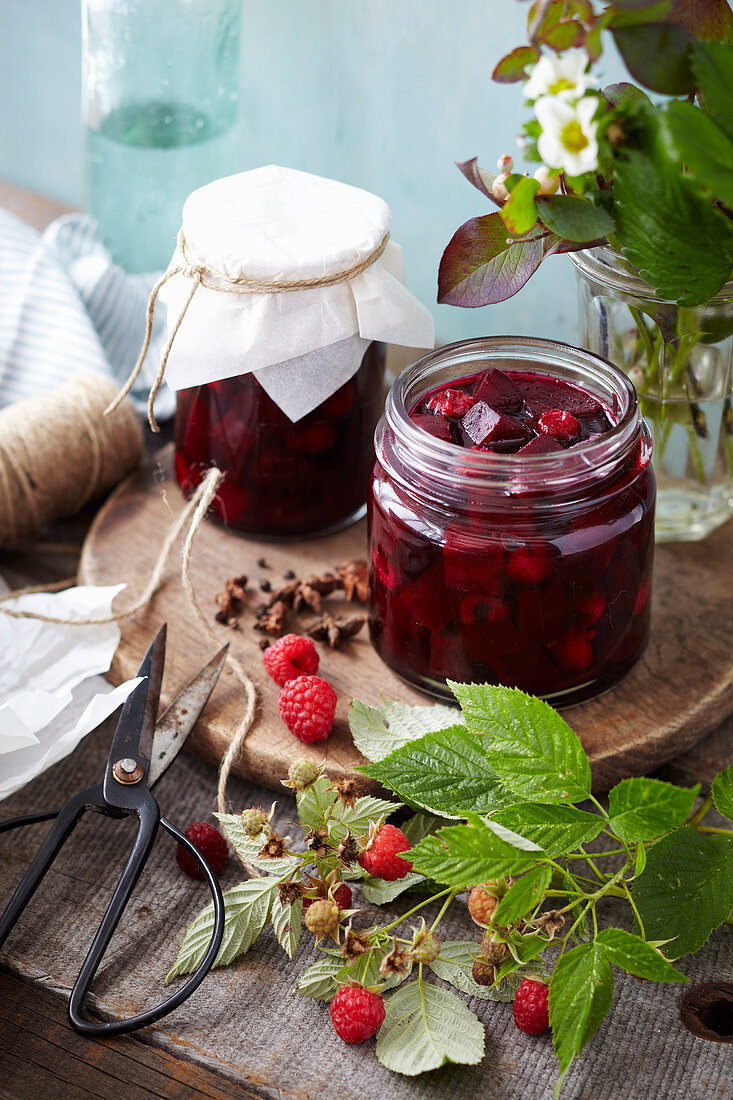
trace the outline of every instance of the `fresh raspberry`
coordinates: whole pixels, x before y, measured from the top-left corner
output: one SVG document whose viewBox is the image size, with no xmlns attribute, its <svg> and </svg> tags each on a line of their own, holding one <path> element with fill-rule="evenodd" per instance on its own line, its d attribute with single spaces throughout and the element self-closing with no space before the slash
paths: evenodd
<svg viewBox="0 0 733 1100">
<path fill-rule="evenodd" d="M 360 986 L 343 986 L 333 998 L 330 1007 L 331 1019 L 336 1032 L 342 1040 L 348 1043 L 360 1043 L 376 1034 L 385 1017 L 385 1007 L 381 996 Z"/>
<path fill-rule="evenodd" d="M 515 997 L 513 1011 L 515 1024 L 519 1029 L 528 1034 L 540 1034 L 549 1028 L 548 997 L 548 987 L 545 983 L 529 978 L 524 978 L 518 988 Z"/>
<path fill-rule="evenodd" d="M 314 782 L 319 776 L 322 770 L 320 766 L 307 759 L 299 759 L 291 763 L 289 767 L 288 774 L 289 785 L 295 790 L 303 790 Z"/>
<path fill-rule="evenodd" d="M 305 926 L 318 938 L 328 936 L 336 931 L 339 921 L 339 906 L 335 901 L 328 898 L 316 899 L 308 908 L 304 918 Z"/>
<path fill-rule="evenodd" d="M 470 892 L 468 904 L 469 913 L 474 921 L 482 927 L 488 927 L 499 900 L 486 888 L 495 886 L 494 882 L 475 886 Z"/>
<path fill-rule="evenodd" d="M 359 865 L 371 875 L 389 881 L 402 880 L 412 869 L 412 863 L 400 858 L 398 853 L 410 850 L 410 842 L 401 830 L 389 824 L 384 824 L 374 835 L 366 848 L 358 857 Z"/>
<path fill-rule="evenodd" d="M 217 875 L 222 871 L 228 860 L 228 848 L 226 840 L 216 828 L 210 824 L 203 822 L 194 822 L 185 830 L 185 835 L 197 848 L 208 863 L 213 872 Z M 195 859 L 180 843 L 177 848 L 176 859 L 181 870 L 192 879 L 203 880 L 205 876 Z"/>
<path fill-rule="evenodd" d="M 265 651 L 262 660 L 266 670 L 281 688 L 287 682 L 303 675 L 316 675 L 319 665 L 319 656 L 312 640 L 290 633 L 278 639 Z"/>
<path fill-rule="evenodd" d="M 506 572 L 513 581 L 526 584 L 538 584 L 548 578 L 553 569 L 553 557 L 543 546 L 535 547 L 524 546 L 510 551 L 506 566 Z"/>
<path fill-rule="evenodd" d="M 476 398 L 461 390 L 448 388 L 432 395 L 425 402 L 426 409 L 433 414 L 442 415 L 450 419 L 460 420 L 476 402 Z"/>
<path fill-rule="evenodd" d="M 333 891 L 332 896 L 339 910 L 346 910 L 351 908 L 352 898 L 352 892 L 349 886 L 344 883 L 340 883 L 338 887 Z M 303 910 L 304 912 L 310 908 L 317 899 L 313 898 L 303 898 Z"/>
<path fill-rule="evenodd" d="M 583 605 L 582 610 L 583 615 L 587 616 L 591 623 L 595 623 L 605 612 L 607 605 L 606 597 L 603 593 L 599 592 L 589 597 Z"/>
<path fill-rule="evenodd" d="M 240 819 L 242 828 L 246 835 L 250 837 L 258 836 L 269 820 L 268 815 L 264 810 L 255 807 L 251 807 L 241 813 Z"/>
<path fill-rule="evenodd" d="M 583 633 L 572 633 L 558 640 L 553 648 L 553 652 L 559 664 L 564 668 L 571 671 L 582 671 L 590 667 L 593 663 L 593 648 L 590 640 Z"/>
<path fill-rule="evenodd" d="M 302 675 L 286 683 L 282 689 L 278 703 L 278 713 L 294 736 L 307 743 L 322 741 L 328 736 L 332 728 L 335 712 L 337 697 L 331 685 L 321 678 L 311 675 Z"/>
<path fill-rule="evenodd" d="M 542 413 L 537 421 L 537 427 L 539 431 L 552 437 L 561 442 L 571 442 L 580 436 L 581 428 L 579 422 L 572 413 L 558 409 L 551 409 Z"/>
<path fill-rule="evenodd" d="M 440 955 L 440 942 L 436 936 L 427 929 L 416 937 L 416 941 L 410 950 L 410 954 L 415 962 L 429 965 Z"/>
<path fill-rule="evenodd" d="M 485 956 L 481 955 L 474 959 L 472 966 L 472 975 L 473 979 L 478 985 L 487 986 L 493 985 L 495 980 L 495 970 L 493 964 Z"/>
</svg>

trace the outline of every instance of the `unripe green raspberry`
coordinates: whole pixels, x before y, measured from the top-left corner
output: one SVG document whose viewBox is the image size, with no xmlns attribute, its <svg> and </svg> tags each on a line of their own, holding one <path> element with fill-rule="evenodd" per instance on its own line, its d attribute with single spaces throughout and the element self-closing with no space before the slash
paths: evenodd
<svg viewBox="0 0 733 1100">
<path fill-rule="evenodd" d="M 494 939 L 494 934 L 490 932 L 486 932 L 482 940 L 481 947 L 482 956 L 486 956 L 487 960 L 496 966 L 498 966 L 508 958 L 510 954 L 509 948 L 506 943 Z"/>
<path fill-rule="evenodd" d="M 321 773 L 321 769 L 318 765 L 311 761 L 306 759 L 299 759 L 292 762 L 289 767 L 288 774 L 289 782 L 293 789 L 298 790 L 302 790 L 315 781 Z"/>
<path fill-rule="evenodd" d="M 414 944 L 410 951 L 413 960 L 418 963 L 429 964 L 433 962 L 440 954 L 440 941 L 431 931 L 427 930 L 425 932 L 418 935 Z"/>
<path fill-rule="evenodd" d="M 336 902 L 328 898 L 324 898 L 313 902 L 308 908 L 303 919 L 307 928 L 318 938 L 333 934 L 338 927 L 339 919 L 339 908 Z"/>
<path fill-rule="evenodd" d="M 495 977 L 495 970 L 493 965 L 485 956 L 480 956 L 473 960 L 472 971 L 472 976 L 474 981 L 478 984 L 484 986 L 490 986 L 494 983 Z"/>
<path fill-rule="evenodd" d="M 268 814 L 260 808 L 252 807 L 242 812 L 240 820 L 242 828 L 246 835 L 252 837 L 258 836 L 268 821 Z"/>
</svg>

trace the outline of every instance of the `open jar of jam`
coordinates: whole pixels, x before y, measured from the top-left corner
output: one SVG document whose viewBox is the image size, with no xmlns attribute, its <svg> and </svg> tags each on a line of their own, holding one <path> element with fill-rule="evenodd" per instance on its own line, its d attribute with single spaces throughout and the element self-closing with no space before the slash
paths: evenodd
<svg viewBox="0 0 733 1100">
<path fill-rule="evenodd" d="M 401 249 L 390 237 L 391 213 L 381 198 L 357 188 L 295 170 L 271 165 L 217 180 L 192 193 L 185 202 L 175 255 L 156 292 L 167 308 L 168 339 L 160 360 L 167 381 L 177 392 L 175 475 L 185 495 L 191 495 L 213 465 L 223 473 L 211 511 L 211 518 L 238 532 L 271 540 L 324 535 L 355 520 L 364 512 L 375 427 L 383 408 L 385 343 L 431 348 L 434 341 L 433 317 L 404 287 Z"/>
<path fill-rule="evenodd" d="M 583 701 L 612 686 L 631 669 L 646 646 L 649 628 L 655 493 L 650 441 L 631 382 L 610 363 L 584 350 L 552 341 L 515 337 L 488 337 L 456 343 L 426 354 L 401 373 L 390 393 L 376 435 L 376 456 L 369 498 L 370 626 L 373 645 L 386 664 L 407 681 L 430 694 L 451 699 L 445 680 L 511 685 L 561 705 Z"/>
</svg>

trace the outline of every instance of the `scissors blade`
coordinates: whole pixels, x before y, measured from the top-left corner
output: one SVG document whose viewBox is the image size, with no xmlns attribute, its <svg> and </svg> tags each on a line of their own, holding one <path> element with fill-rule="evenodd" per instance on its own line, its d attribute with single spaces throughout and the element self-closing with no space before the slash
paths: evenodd
<svg viewBox="0 0 733 1100">
<path fill-rule="evenodd" d="M 115 761 L 127 758 L 145 762 L 150 761 L 165 658 L 166 626 L 163 625 L 151 645 L 136 674 L 144 679 L 128 696 L 119 719 L 109 755 L 107 771 L 111 774 Z"/>
<path fill-rule="evenodd" d="M 155 732 L 151 762 L 148 774 L 148 788 L 158 780 L 175 758 L 182 747 L 204 709 L 220 675 L 228 649 L 228 643 L 216 655 L 179 693 L 171 705 L 157 722 Z"/>
</svg>

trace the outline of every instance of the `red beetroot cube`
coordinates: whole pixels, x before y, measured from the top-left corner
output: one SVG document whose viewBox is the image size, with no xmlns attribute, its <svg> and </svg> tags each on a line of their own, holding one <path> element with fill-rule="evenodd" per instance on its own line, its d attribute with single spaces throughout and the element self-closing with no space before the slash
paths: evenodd
<svg viewBox="0 0 733 1100">
<path fill-rule="evenodd" d="M 431 631 L 442 631 L 453 617 L 444 583 L 442 561 L 438 560 L 402 591 L 401 598 L 417 622 Z"/>
<path fill-rule="evenodd" d="M 534 376 L 525 381 L 525 403 L 533 417 L 538 418 L 547 410 L 557 409 L 569 412 L 578 417 L 588 417 L 600 413 L 602 409 L 598 401 L 589 394 L 575 386 L 555 379 L 545 379 Z"/>
<path fill-rule="evenodd" d="M 450 442 L 452 439 L 449 421 L 444 417 L 440 415 L 426 414 L 416 414 L 411 417 L 414 423 L 437 438 Z"/>
<path fill-rule="evenodd" d="M 520 411 L 522 404 L 522 394 L 513 380 L 503 372 L 495 368 L 486 370 L 479 378 L 474 389 L 474 396 L 477 401 L 483 401 L 499 412 L 508 413 Z"/>
<path fill-rule="evenodd" d="M 517 451 L 517 454 L 527 455 L 532 454 L 542 454 L 556 452 L 564 450 L 560 443 L 552 435 L 540 434 L 531 440 Z"/>
<path fill-rule="evenodd" d="M 446 585 L 466 591 L 476 589 L 481 593 L 490 594 L 500 594 L 504 586 L 503 569 L 503 551 L 500 544 L 491 545 L 485 538 L 481 539 L 467 531 L 463 532 L 456 527 L 446 529 L 443 550 L 444 577 Z"/>
<path fill-rule="evenodd" d="M 587 635 L 579 631 L 570 633 L 558 640 L 551 648 L 551 652 L 561 667 L 571 671 L 583 671 L 589 668 L 593 663 L 593 650 L 591 642 Z"/>
<path fill-rule="evenodd" d="M 289 448 L 297 453 L 313 454 L 327 451 L 334 446 L 336 436 L 334 424 L 329 420 L 319 420 L 294 432 L 289 441 Z"/>
<path fill-rule="evenodd" d="M 527 437 L 527 431 L 521 423 L 510 417 L 504 415 L 483 401 L 478 401 L 464 417 L 461 423 L 464 432 L 474 443 L 483 447 L 500 444 L 513 444 L 524 441 Z"/>
<path fill-rule="evenodd" d="M 552 572 L 554 564 L 554 558 L 549 546 L 525 544 L 509 550 L 506 565 L 506 573 L 513 580 L 518 583 L 531 585 L 540 584 L 549 577 Z"/>
</svg>

